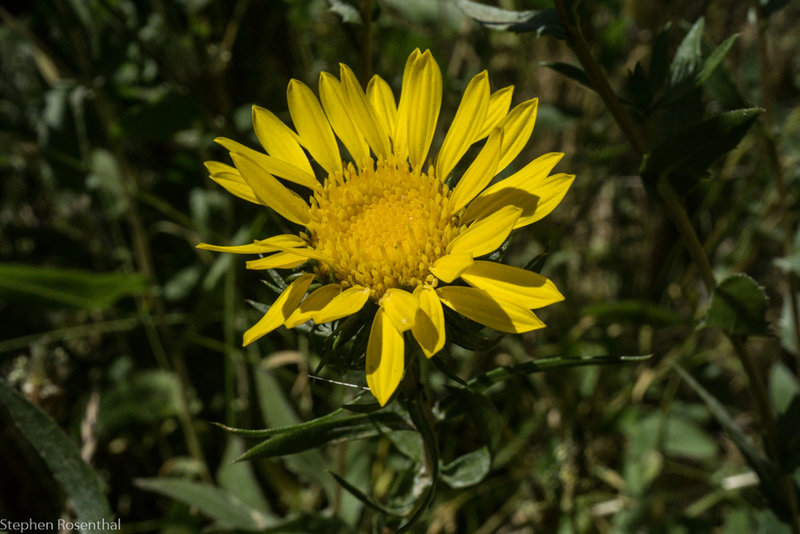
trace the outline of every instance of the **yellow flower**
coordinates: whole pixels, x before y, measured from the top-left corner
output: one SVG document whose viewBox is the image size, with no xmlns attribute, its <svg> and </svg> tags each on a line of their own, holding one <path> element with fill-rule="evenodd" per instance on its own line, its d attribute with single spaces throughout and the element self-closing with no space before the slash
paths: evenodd
<svg viewBox="0 0 800 534">
<path fill-rule="evenodd" d="M 269 207 L 288 220 L 307 229 L 303 232 L 279 235 L 240 246 L 198 245 L 204 249 L 265 256 L 246 263 L 249 269 L 292 269 L 308 263 L 312 266 L 287 287 L 263 317 L 243 335 L 245 346 L 282 325 L 291 328 L 311 320 L 320 325 L 359 312 L 370 298 L 379 305 L 369 335 L 366 357 L 366 382 L 381 405 L 386 404 L 402 379 L 404 368 L 404 332 L 409 331 L 428 358 L 445 346 L 444 305 L 477 322 L 503 332 L 522 333 L 545 326 L 531 311 L 564 299 L 553 283 L 545 277 L 520 268 L 478 259 L 495 251 L 514 229 L 533 223 L 551 212 L 564 196 L 575 176 L 564 174 L 548 175 L 564 154 L 547 153 L 491 186 L 489 182 L 517 156 L 532 134 L 538 99 L 525 101 L 509 111 L 513 86 L 491 92 L 486 71 L 471 79 L 435 159 L 427 160 L 441 105 L 442 82 L 440 70 L 430 52 L 413 51 L 405 66 L 399 105 L 385 80 L 373 76 L 365 93 L 350 68 L 340 64 L 340 79 L 323 71 L 319 81 L 319 100 L 303 82 L 291 80 L 286 94 L 294 131 L 269 111 L 253 107 L 253 128 L 266 153 L 253 150 L 224 137 L 215 140 L 230 151 L 234 166 L 212 161 L 206 163 L 212 179 L 237 197 Z M 452 190 L 445 182 L 471 145 L 486 140 Z M 349 155 L 348 159 L 340 152 L 337 136 Z M 307 294 L 314 280 L 322 285 Z M 466 283 L 450 286 L 458 277 Z M 288 188 L 278 178 L 294 184 Z"/>
</svg>

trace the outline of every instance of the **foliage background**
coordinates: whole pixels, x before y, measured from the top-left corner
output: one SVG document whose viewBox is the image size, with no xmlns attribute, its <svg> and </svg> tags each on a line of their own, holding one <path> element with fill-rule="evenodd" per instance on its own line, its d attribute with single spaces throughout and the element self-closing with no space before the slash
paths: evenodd
<svg viewBox="0 0 800 534">
<path fill-rule="evenodd" d="M 565 370 L 514 378 L 486 391 L 485 427 L 461 416 L 438 425 L 443 461 L 491 444 L 494 463 L 481 482 L 462 489 L 441 485 L 431 510 L 414 531 L 431 533 L 470 532 L 775 532 L 787 528 L 769 511 L 744 458 L 695 393 L 684 384 L 668 363 L 679 362 L 726 406 L 744 430 L 756 437 L 760 423 L 747 392 L 748 377 L 718 329 L 699 327 L 710 298 L 660 203 L 638 178 L 639 162 L 596 94 L 541 62 L 577 63 L 564 40 L 491 30 L 468 18 L 452 1 L 384 0 L 346 3 L 317 0 L 135 2 L 127 0 L 59 1 L 0 6 L 0 191 L 0 377 L 56 421 L 99 476 L 111 510 L 129 532 L 191 532 L 203 527 L 290 532 L 380 531 L 386 519 L 341 489 L 326 470 L 331 469 L 380 502 L 409 488 L 409 445 L 392 436 L 335 444 L 297 455 L 232 464 L 246 442 L 208 423 L 257 428 L 310 420 L 352 400 L 358 389 L 309 378 L 320 358 L 305 333 L 282 329 L 244 351 L 239 336 L 259 315 L 246 301 L 271 302 L 275 295 L 238 258 L 195 250 L 197 242 L 241 243 L 279 231 L 278 216 L 231 197 L 206 178 L 203 160 L 228 158 L 212 139 L 223 135 L 256 146 L 250 123 L 250 105 L 259 104 L 288 119 L 284 89 L 293 76 L 314 87 L 320 71 L 337 72 L 339 61 L 351 65 L 364 81 L 377 72 L 398 91 L 404 61 L 413 48 L 430 48 L 443 71 L 445 87 L 440 135 L 471 76 L 487 68 L 493 88 L 515 85 L 515 103 L 538 95 L 540 102 L 535 134 L 518 163 L 552 150 L 567 153 L 557 170 L 578 175 L 574 186 L 554 214 L 514 237 L 507 254 L 515 266 L 545 252 L 543 271 L 567 297 L 541 314 L 549 328 L 528 335 L 507 337 L 483 351 L 451 350 L 459 376 L 469 378 L 493 368 L 547 356 L 654 354 L 646 363 Z M 595 56 L 620 94 L 637 95 L 628 78 L 638 61 L 648 66 L 657 34 L 670 22 L 669 47 L 673 52 L 693 22 L 705 16 L 704 35 L 713 46 L 740 33 L 694 111 L 678 104 L 661 122 L 645 122 L 645 135 L 653 140 L 707 112 L 731 109 L 731 100 L 767 109 L 746 137 L 685 193 L 686 205 L 720 280 L 729 273 L 746 272 L 766 289 L 769 334 L 748 341 L 778 411 L 797 394 L 798 349 L 792 329 L 789 273 L 799 271 L 798 195 L 800 127 L 797 3 L 764 2 L 778 9 L 758 25 L 757 2 L 629 2 L 606 0 L 581 6 L 582 26 Z M 74 498 L 5 411 L 1 410 L 0 518 L 52 520 L 75 512 Z M 435 398 L 443 398 L 450 382 L 430 364 L 422 370 Z M 492 2 L 510 10 L 552 7 L 543 0 Z M 373 16 L 367 25 L 345 21 L 366 6 Z M 364 383 L 358 375 L 322 374 L 336 381 Z"/>
</svg>

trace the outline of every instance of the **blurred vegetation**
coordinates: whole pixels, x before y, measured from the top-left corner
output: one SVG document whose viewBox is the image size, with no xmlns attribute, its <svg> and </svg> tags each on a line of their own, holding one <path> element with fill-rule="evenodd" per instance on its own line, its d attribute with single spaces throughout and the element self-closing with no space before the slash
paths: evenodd
<svg viewBox="0 0 800 534">
<path fill-rule="evenodd" d="M 607 0 L 577 6 L 583 37 L 633 122 L 645 150 L 632 147 L 564 38 L 486 27 L 465 14 L 455 0 L 320 0 L 220 1 L 38 0 L 0 7 L 0 314 L 1 438 L 0 517 L 12 520 L 119 517 L 126 532 L 193 532 L 209 526 L 215 530 L 287 532 L 381 532 L 396 524 L 342 487 L 328 470 L 390 511 L 409 506 L 423 481 L 414 478 L 422 446 L 388 414 L 368 439 L 334 443 L 291 455 L 233 463 L 253 442 L 209 423 L 245 428 L 281 427 L 328 414 L 359 395 L 364 373 L 322 373 L 331 381 L 311 378 L 320 360 L 315 340 L 300 330 L 281 329 L 243 351 L 239 336 L 260 314 L 246 301 L 271 302 L 276 296 L 239 258 L 196 250 L 197 242 L 240 243 L 281 232 L 278 215 L 231 197 L 205 177 L 204 160 L 228 160 L 213 138 L 223 135 L 257 147 L 250 123 L 250 106 L 258 103 L 288 121 L 285 88 L 293 76 L 314 86 L 321 70 L 336 72 L 340 61 L 353 67 L 363 81 L 377 72 L 398 92 L 403 65 L 411 49 L 430 48 L 442 69 L 445 86 L 440 138 L 471 76 L 487 68 L 493 88 L 514 84 L 516 102 L 539 96 L 539 116 L 532 140 L 514 166 L 551 150 L 567 154 L 557 169 L 578 175 L 574 186 L 551 216 L 513 236 L 506 255 L 515 266 L 535 256 L 567 300 L 541 312 L 549 328 L 468 351 L 452 345 L 448 366 L 464 379 L 540 358 L 654 354 L 644 362 L 519 374 L 458 401 L 470 408 L 445 418 L 449 404 L 434 405 L 443 471 L 435 499 L 414 533 L 790 532 L 791 509 L 784 490 L 798 482 L 799 350 L 796 307 L 800 269 L 800 61 L 797 52 L 800 5 L 777 1 L 640 2 Z M 661 199 L 664 175 L 679 199 L 721 284 L 713 294 Z M 435 399 L 444 399 L 456 384 L 432 364 L 420 369 Z M 553 8 L 546 0 L 507 0 L 487 4 L 518 10 Z M 753 392 L 753 376 L 763 377 L 771 424 Z M 697 123 L 690 139 L 703 147 L 684 156 L 687 125 Z M 774 425 L 779 452 L 762 442 Z M 713 114 L 758 107 L 747 117 Z"/>
</svg>

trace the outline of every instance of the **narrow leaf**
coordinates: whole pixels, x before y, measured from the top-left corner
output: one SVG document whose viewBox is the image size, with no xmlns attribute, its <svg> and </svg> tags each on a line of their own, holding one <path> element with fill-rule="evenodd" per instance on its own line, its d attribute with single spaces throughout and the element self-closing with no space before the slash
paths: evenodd
<svg viewBox="0 0 800 534">
<path fill-rule="evenodd" d="M 57 304 L 86 309 L 106 309 L 123 297 L 142 294 L 148 288 L 143 276 L 118 272 L 104 273 L 21 264 L 7 263 L 0 265 L 0 298 L 11 299 L 27 302 L 43 301 L 48 304 Z"/>
<path fill-rule="evenodd" d="M 764 335 L 768 334 L 766 318 L 767 304 L 767 297 L 763 289 L 751 278 L 744 274 L 735 274 L 725 279 L 714 289 L 703 326 L 717 327 L 730 335 Z"/>
<path fill-rule="evenodd" d="M 404 419 L 394 412 L 382 412 L 374 414 L 360 414 L 340 419 L 326 420 L 310 425 L 301 426 L 298 430 L 290 431 L 268 439 L 253 447 L 239 457 L 237 461 L 249 459 L 256 457 L 272 457 L 292 454 L 319 447 L 326 444 L 357 439 L 363 439 L 376 436 L 381 433 L 378 423 L 393 429 L 409 430 L 409 426 Z"/>
<path fill-rule="evenodd" d="M 262 511 L 255 510 L 246 505 L 228 491 L 206 483 L 183 479 L 157 478 L 136 479 L 135 486 L 150 491 L 155 492 L 196 508 L 204 515 L 214 520 L 227 529 L 238 529 L 250 531 L 259 531 L 276 523 L 275 518 Z"/>
<path fill-rule="evenodd" d="M 5 381 L 0 380 L 0 405 L 8 414 L 14 425 L 43 460 L 45 464 L 69 500 L 79 522 L 113 521 L 112 514 L 98 477 L 95 473 L 81 458 L 75 445 L 55 422 L 39 408 L 31 403 L 8 385 Z"/>
<path fill-rule="evenodd" d="M 562 62 L 542 62 L 541 65 L 549 68 L 565 76 L 574 80 L 588 88 L 594 90 L 594 87 L 583 69 L 578 66 Z"/>
<path fill-rule="evenodd" d="M 704 18 L 700 17 L 692 26 L 682 41 L 677 50 L 670 67 L 670 85 L 674 87 L 692 78 L 700 70 L 702 62 L 702 48 L 701 48 L 704 25 Z"/>
</svg>

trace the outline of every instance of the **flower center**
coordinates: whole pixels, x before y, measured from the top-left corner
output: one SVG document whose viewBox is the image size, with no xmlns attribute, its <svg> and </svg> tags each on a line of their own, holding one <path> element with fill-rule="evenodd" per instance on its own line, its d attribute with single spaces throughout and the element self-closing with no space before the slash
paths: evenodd
<svg viewBox="0 0 800 534">
<path fill-rule="evenodd" d="M 345 286 L 359 285 L 370 288 L 372 298 L 378 300 L 390 287 L 412 290 L 426 282 L 435 286 L 435 279 L 429 272 L 429 266 L 445 253 L 447 244 L 459 233 L 458 220 L 449 213 L 450 189 L 436 178 L 430 169 L 429 174 L 412 172 L 405 161 L 392 157 L 377 163 L 376 167 L 357 170 L 350 164 L 343 172 L 328 176 L 322 189 L 317 191 L 311 200 L 310 221 L 307 225 L 313 247 L 334 260 L 318 267 L 320 274 L 331 274 Z"/>
</svg>

